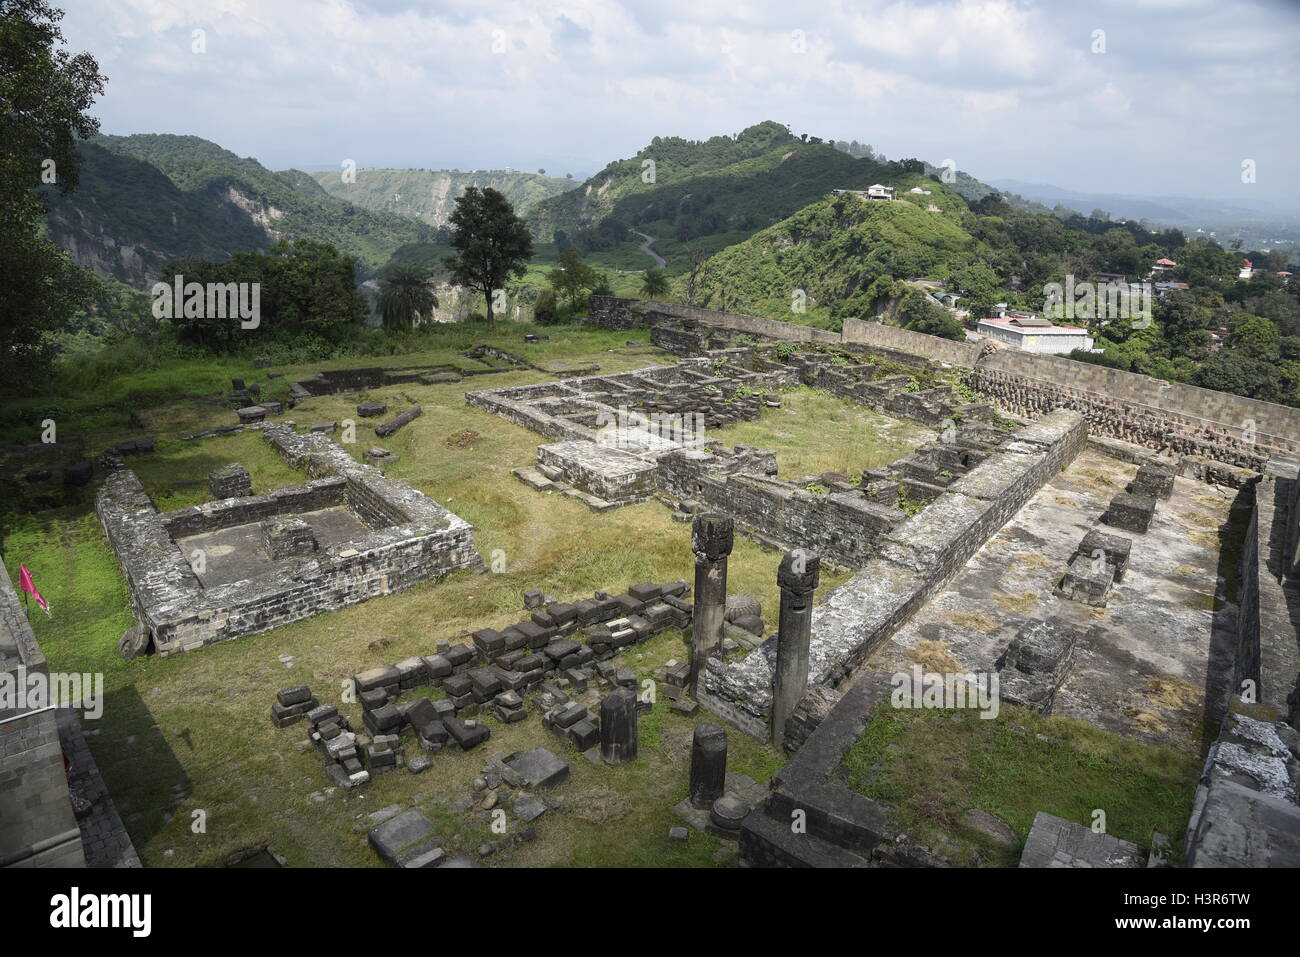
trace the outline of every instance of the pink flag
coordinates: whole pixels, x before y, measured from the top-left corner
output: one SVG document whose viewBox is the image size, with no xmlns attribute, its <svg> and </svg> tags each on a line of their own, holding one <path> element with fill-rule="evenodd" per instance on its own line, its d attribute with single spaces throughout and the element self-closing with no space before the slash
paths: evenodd
<svg viewBox="0 0 1300 957">
<path fill-rule="evenodd" d="M 31 594 L 37 603 L 45 613 L 49 616 L 51 615 L 48 603 L 35 587 L 31 574 L 25 565 L 20 565 L 20 590 Z"/>
</svg>

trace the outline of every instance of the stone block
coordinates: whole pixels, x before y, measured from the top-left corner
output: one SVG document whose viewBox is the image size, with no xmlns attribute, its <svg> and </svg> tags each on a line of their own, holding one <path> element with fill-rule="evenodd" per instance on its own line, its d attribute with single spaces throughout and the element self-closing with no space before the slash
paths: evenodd
<svg viewBox="0 0 1300 957">
<path fill-rule="evenodd" d="M 274 560 L 303 557 L 309 556 L 317 551 L 318 544 L 312 529 L 303 519 L 295 517 L 282 517 L 261 522 L 261 535 L 263 547 L 268 555 Z"/>
<path fill-rule="evenodd" d="M 1126 492 L 1115 494 L 1104 517 L 1106 523 L 1114 527 L 1138 533 L 1144 533 L 1148 530 L 1153 519 L 1156 506 L 1156 499 L 1149 496 L 1134 495 Z"/>
</svg>

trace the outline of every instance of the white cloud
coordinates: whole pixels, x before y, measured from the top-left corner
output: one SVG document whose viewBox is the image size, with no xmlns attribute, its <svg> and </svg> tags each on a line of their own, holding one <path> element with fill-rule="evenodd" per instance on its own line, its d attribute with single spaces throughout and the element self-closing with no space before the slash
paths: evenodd
<svg viewBox="0 0 1300 957">
<path fill-rule="evenodd" d="M 504 0 L 489 7 L 467 0 L 430 4 L 383 0 L 63 0 L 69 44 L 98 55 L 111 87 L 97 108 L 107 133 L 186 131 L 273 165 L 333 165 L 344 155 L 369 165 L 596 169 L 662 135 L 704 137 L 772 118 L 814 135 L 871 142 L 892 156 L 952 157 L 972 173 L 1101 190 L 1121 179 L 1129 188 L 1209 194 L 1230 153 L 1263 157 L 1270 169 L 1283 169 L 1300 145 L 1284 108 L 1300 91 L 1293 53 L 1300 38 L 1300 16 L 1285 6 L 1218 5 L 1200 0 L 1080 5 L 1007 0 L 847 0 L 818 8 L 728 0 Z M 206 54 L 190 53 L 192 29 L 207 30 Z M 1091 53 L 1092 30 L 1106 29 L 1107 53 Z"/>
</svg>

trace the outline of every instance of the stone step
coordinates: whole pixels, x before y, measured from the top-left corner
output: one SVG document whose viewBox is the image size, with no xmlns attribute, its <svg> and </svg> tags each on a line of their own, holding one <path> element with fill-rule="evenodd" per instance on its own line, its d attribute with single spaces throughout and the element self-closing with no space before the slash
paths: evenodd
<svg viewBox="0 0 1300 957">
<path fill-rule="evenodd" d="M 597 497 L 579 489 L 573 488 L 569 488 L 564 491 L 565 495 L 577 499 L 585 504 L 594 511 L 601 512 L 617 507 L 618 503 L 614 503 Z"/>
<path fill-rule="evenodd" d="M 512 469 L 513 474 L 526 484 L 538 491 L 550 491 L 556 488 L 555 483 L 540 473 L 535 467 L 525 466 Z"/>
</svg>

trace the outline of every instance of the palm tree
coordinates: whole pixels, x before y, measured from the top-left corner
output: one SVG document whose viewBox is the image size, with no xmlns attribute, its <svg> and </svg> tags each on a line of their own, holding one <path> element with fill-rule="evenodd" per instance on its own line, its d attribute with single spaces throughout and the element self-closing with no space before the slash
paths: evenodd
<svg viewBox="0 0 1300 957">
<path fill-rule="evenodd" d="M 668 281 L 663 271 L 655 265 L 645 268 L 641 292 L 646 298 L 658 299 L 668 292 Z"/>
<path fill-rule="evenodd" d="M 430 273 L 428 269 L 413 265 L 399 265 L 389 269 L 382 278 L 379 307 L 384 327 L 389 330 L 398 330 L 411 327 L 422 317 L 427 315 L 439 302 L 429 285 Z"/>
</svg>

